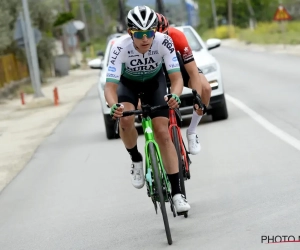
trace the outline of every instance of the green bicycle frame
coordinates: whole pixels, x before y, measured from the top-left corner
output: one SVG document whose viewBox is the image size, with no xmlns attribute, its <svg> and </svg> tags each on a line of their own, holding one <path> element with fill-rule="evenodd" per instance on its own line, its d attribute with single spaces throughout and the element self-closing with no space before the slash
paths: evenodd
<svg viewBox="0 0 300 250">
<path fill-rule="evenodd" d="M 153 130 L 152 121 L 150 117 L 146 117 L 145 119 L 143 116 L 142 121 L 142 125 L 146 142 L 145 143 L 145 152 L 146 160 L 145 173 L 145 178 L 149 185 L 150 198 L 154 196 L 152 181 L 153 182 L 152 174 L 152 170 L 149 158 L 148 146 L 150 142 L 154 144 L 157 154 L 157 159 L 160 176 L 160 178 L 164 179 L 167 186 L 167 192 L 171 193 L 171 185 L 167 177 L 167 175 L 165 169 L 164 169 L 160 151 L 158 145 L 155 140 Z"/>
</svg>

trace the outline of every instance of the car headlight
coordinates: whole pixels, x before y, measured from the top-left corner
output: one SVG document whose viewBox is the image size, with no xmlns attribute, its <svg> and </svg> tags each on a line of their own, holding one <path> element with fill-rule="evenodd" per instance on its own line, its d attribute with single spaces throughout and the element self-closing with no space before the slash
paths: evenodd
<svg viewBox="0 0 300 250">
<path fill-rule="evenodd" d="M 203 70 L 202 71 L 204 75 L 214 72 L 217 70 L 217 66 L 214 62 L 214 64 L 212 64 L 205 66 L 199 69 Z"/>
</svg>

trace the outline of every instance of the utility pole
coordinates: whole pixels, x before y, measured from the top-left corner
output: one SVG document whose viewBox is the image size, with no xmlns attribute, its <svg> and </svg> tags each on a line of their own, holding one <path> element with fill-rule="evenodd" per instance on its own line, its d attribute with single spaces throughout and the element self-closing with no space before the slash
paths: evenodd
<svg viewBox="0 0 300 250">
<path fill-rule="evenodd" d="M 80 11 L 82 20 L 85 24 L 84 33 L 85 38 L 85 42 L 90 42 L 90 38 L 88 28 L 86 17 L 85 12 L 84 6 L 84 2 L 82 1 L 80 1 Z"/>
<path fill-rule="evenodd" d="M 22 0 L 23 9 L 25 25 L 26 32 L 25 36 L 27 36 L 26 39 L 28 41 L 30 58 L 32 63 L 33 75 L 33 76 L 30 81 L 33 81 L 35 88 L 34 87 L 35 90 L 34 97 L 44 97 L 44 95 L 41 90 L 41 83 L 39 67 L 37 55 L 36 45 L 34 40 L 34 36 L 29 12 L 28 4 L 27 0 Z"/>
<path fill-rule="evenodd" d="M 158 11 L 159 13 L 165 16 L 166 15 L 165 12 L 164 5 L 162 1 L 163 0 L 157 0 L 156 2 Z M 179 12 L 178 14 L 180 14 Z"/>
<path fill-rule="evenodd" d="M 125 9 L 124 2 L 123 0 L 119 0 L 118 2 L 119 14 L 119 22 L 117 28 L 118 26 L 118 32 L 125 32 L 126 30 L 126 23 L 125 19 L 126 21 Z"/>
<path fill-rule="evenodd" d="M 256 25 L 255 14 L 251 4 L 250 0 L 245 0 L 247 5 L 248 10 L 250 15 L 250 28 L 253 30 L 254 29 Z"/>
<path fill-rule="evenodd" d="M 70 12 L 71 7 L 70 6 L 70 1 L 68 0 L 64 0 L 65 6 L 65 10 L 68 12 Z"/>
<path fill-rule="evenodd" d="M 21 11 L 20 10 L 19 16 L 21 25 L 22 33 L 24 37 L 24 42 L 26 55 L 29 72 L 32 86 L 34 90 L 35 93 L 36 91 L 36 85 L 34 80 L 34 70 L 32 64 L 32 60 L 30 54 L 30 50 L 28 42 L 28 36 L 27 38 L 28 32 L 27 34 L 25 24 L 24 17 L 24 13 Z"/>
<path fill-rule="evenodd" d="M 232 18 L 233 20 L 232 15 L 232 0 L 228 0 L 228 25 L 230 25 L 231 27 L 232 23 Z"/>
<path fill-rule="evenodd" d="M 107 17 L 104 5 L 102 1 L 103 0 L 98 0 L 100 7 L 101 15 L 103 20 L 104 26 L 104 30 L 106 34 L 108 30 L 108 25 L 109 25 L 108 21 L 106 19 Z"/>
<path fill-rule="evenodd" d="M 230 39 L 232 36 L 232 18 L 233 20 L 232 15 L 232 0 L 228 0 L 228 34 Z"/>
<path fill-rule="evenodd" d="M 217 29 L 218 25 L 217 15 L 215 3 L 215 0 L 211 0 L 212 11 L 214 22 L 215 29 Z"/>
</svg>

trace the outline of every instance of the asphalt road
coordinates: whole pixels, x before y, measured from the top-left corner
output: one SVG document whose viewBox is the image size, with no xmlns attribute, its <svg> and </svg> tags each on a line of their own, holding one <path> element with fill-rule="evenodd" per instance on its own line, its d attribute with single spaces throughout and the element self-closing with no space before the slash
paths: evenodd
<svg viewBox="0 0 300 250">
<path fill-rule="evenodd" d="M 147 249 L 268 249 L 299 249 L 299 243 L 266 244 L 261 242 L 262 236 L 299 236 L 300 178 L 300 112 L 299 57 L 240 51 L 224 48 L 219 48 L 212 52 L 219 60 L 222 68 L 228 101 L 229 119 L 213 123 L 208 116 L 198 127 L 202 150 L 200 154 L 192 157 L 191 180 L 186 182 L 186 189 L 191 208 L 188 218 L 179 217 L 173 218 L 168 206 L 173 243 L 171 247 L 167 245 L 161 214 L 156 215 L 152 204 L 146 193 L 146 187 L 138 191 L 131 186 L 129 174 L 130 159 L 120 140 L 106 140 L 96 87 L 92 89 L 84 100 L 79 103 L 66 119 L 62 121 L 52 135 L 44 141 L 28 165 L 7 187 L 0 195 L 0 250 L 50 250 Z M 143 146 L 143 137 L 139 136 L 138 144 L 141 151 Z M 186 127 L 181 131 L 185 136 Z"/>
</svg>

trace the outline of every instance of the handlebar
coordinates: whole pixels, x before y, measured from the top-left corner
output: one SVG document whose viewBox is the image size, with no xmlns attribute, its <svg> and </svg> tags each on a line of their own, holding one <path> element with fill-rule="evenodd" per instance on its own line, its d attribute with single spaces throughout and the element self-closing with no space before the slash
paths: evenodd
<svg viewBox="0 0 300 250">
<path fill-rule="evenodd" d="M 140 110 L 134 110 L 124 111 L 122 117 L 120 118 L 133 115 L 143 115 L 141 116 L 146 117 L 148 116 L 152 113 L 156 111 L 167 109 L 169 108 L 168 104 L 160 105 L 151 107 L 150 105 L 146 104 L 142 104 L 142 109 Z M 115 128 L 115 133 L 118 134 L 119 128 L 120 119 L 119 117 L 116 121 Z M 168 100 L 166 101 L 169 101 L 172 97 L 171 93 L 167 95 Z M 140 97 L 143 94 L 139 94 Z M 118 105 L 119 107 L 119 104 Z"/>
</svg>

